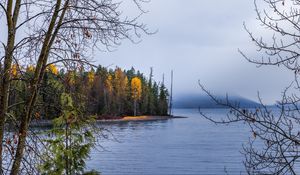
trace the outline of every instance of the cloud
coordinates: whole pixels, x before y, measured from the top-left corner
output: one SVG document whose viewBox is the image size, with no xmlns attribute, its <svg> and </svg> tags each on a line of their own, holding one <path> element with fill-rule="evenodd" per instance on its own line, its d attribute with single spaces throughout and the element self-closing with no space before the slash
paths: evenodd
<svg viewBox="0 0 300 175">
<path fill-rule="evenodd" d="M 190 1 L 176 0 L 153 0 L 143 7 L 150 11 L 140 19 L 151 27 L 150 28 L 160 30 L 157 34 L 150 36 L 144 36 L 143 42 L 138 45 L 134 45 L 128 42 L 123 43 L 116 52 L 110 53 L 97 53 L 97 56 L 103 58 L 97 62 L 104 64 L 114 63 L 125 68 L 135 67 L 146 73 L 149 72 L 149 67 L 154 67 L 156 80 L 161 80 L 162 74 L 165 72 L 166 82 L 169 83 L 168 78 L 173 68 L 175 77 L 174 87 L 175 95 L 183 93 L 201 91 L 197 84 L 199 80 L 215 92 L 221 94 L 228 92 L 236 95 L 240 95 L 252 99 L 257 99 L 257 91 L 260 91 L 267 103 L 272 103 L 280 97 L 280 93 L 285 86 L 289 83 L 292 77 L 290 73 L 281 68 L 268 67 L 258 68 L 254 65 L 249 63 L 238 53 L 237 49 L 239 48 L 252 55 L 256 56 L 256 51 L 243 27 L 244 20 L 252 30 L 262 33 L 263 30 L 259 30 L 253 3 L 252 1 L 242 1 L 238 0 L 218 1 L 188 0 Z"/>
<path fill-rule="evenodd" d="M 254 57 L 258 56 L 254 47 L 243 28 L 243 22 L 245 21 L 251 30 L 255 31 L 260 34 L 266 34 L 264 30 L 258 30 L 259 26 L 255 19 L 256 15 L 254 11 L 254 6 L 252 1 L 231 0 L 223 1 L 191 0 L 187 1 L 181 0 L 153 0 L 149 3 L 144 4 L 143 8 L 149 12 L 141 17 L 140 21 L 147 24 L 153 31 L 158 30 L 158 34 L 147 36 L 143 35 L 143 41 L 139 44 L 133 44 L 128 41 L 124 41 L 122 45 L 114 52 L 102 52 L 98 51 L 94 53 L 94 61 L 105 66 L 113 64 L 129 70 L 132 66 L 142 71 L 147 75 L 150 71 L 150 67 L 154 68 L 154 78 L 158 81 L 162 81 L 162 75 L 165 74 L 166 83 L 169 87 L 169 82 L 170 71 L 174 69 L 174 94 L 177 95 L 188 92 L 196 92 L 201 91 L 197 84 L 199 80 L 214 92 L 221 94 L 228 92 L 233 94 L 243 96 L 255 100 L 257 91 L 260 91 L 267 103 L 272 103 L 280 97 L 280 92 L 292 79 L 291 73 L 282 68 L 272 67 L 266 67 L 258 68 L 244 60 L 237 50 L 239 48 Z M 137 16 L 139 13 L 130 1 L 124 1 L 122 7 L 125 15 L 132 16 Z M 2 42 L 6 35 L 2 31 L 4 25 L 3 20 L 1 22 L 0 35 Z"/>
</svg>

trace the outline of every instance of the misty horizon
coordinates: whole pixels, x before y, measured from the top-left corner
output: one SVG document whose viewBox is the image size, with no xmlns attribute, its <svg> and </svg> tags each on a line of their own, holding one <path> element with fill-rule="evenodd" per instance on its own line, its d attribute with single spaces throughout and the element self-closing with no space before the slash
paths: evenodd
<svg viewBox="0 0 300 175">
<path fill-rule="evenodd" d="M 146 4 L 142 7 L 149 12 L 142 16 L 141 18 L 152 31 L 158 31 L 153 35 L 143 37 L 142 41 L 138 44 L 133 44 L 127 41 L 112 52 L 95 52 L 94 57 L 96 63 L 105 66 L 111 65 L 120 67 L 124 69 L 130 69 L 132 66 L 140 70 L 147 76 L 150 72 L 150 67 L 153 67 L 154 73 L 154 79 L 161 82 L 164 73 L 166 87 L 170 88 L 170 71 L 174 70 L 174 97 L 179 96 L 185 92 L 202 93 L 198 85 L 198 80 L 213 92 L 219 95 L 226 95 L 226 93 L 247 98 L 256 101 L 258 92 L 260 93 L 261 97 L 266 104 L 273 104 L 280 99 L 280 95 L 285 86 L 290 83 L 293 79 L 290 72 L 280 67 L 263 67 L 257 68 L 255 64 L 248 63 L 238 51 L 238 49 L 243 50 L 246 54 L 255 58 L 260 58 L 247 33 L 243 27 L 243 22 L 254 32 L 262 32 L 257 26 L 256 15 L 254 12 L 254 5 L 252 1 L 245 1 L 233 0 L 224 2 L 208 1 L 200 1 L 194 0 L 184 4 L 186 8 L 181 8 L 183 4 L 180 0 L 172 1 L 162 1 L 154 0 Z M 124 8 L 129 8 L 133 4 L 125 3 Z M 169 10 L 164 9 L 167 5 Z"/>
</svg>

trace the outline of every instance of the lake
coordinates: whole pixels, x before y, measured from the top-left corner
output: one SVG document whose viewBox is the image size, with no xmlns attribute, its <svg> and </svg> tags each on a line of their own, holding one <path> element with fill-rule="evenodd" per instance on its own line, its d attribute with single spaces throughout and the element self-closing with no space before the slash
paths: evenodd
<svg viewBox="0 0 300 175">
<path fill-rule="evenodd" d="M 163 121 L 111 123 L 102 124 L 101 126 L 109 130 L 115 138 L 104 139 L 100 142 L 103 148 L 99 147 L 92 151 L 90 160 L 87 163 L 87 168 L 99 171 L 104 175 L 178 175 L 221 174 L 239 174 L 244 172 L 243 156 L 240 152 L 242 149 L 242 144 L 246 143 L 251 135 L 250 129 L 241 123 L 237 124 L 223 125 L 216 125 L 200 116 L 198 109 L 174 109 L 174 115 L 179 116 L 184 116 L 189 118 L 172 119 Z M 204 109 L 203 111 L 213 117 L 218 118 L 223 117 L 227 114 L 227 109 Z"/>
</svg>

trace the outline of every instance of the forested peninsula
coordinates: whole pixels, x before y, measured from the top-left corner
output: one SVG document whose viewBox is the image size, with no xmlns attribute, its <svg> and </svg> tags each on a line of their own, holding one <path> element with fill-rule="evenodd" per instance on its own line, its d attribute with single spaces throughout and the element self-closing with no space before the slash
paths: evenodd
<svg viewBox="0 0 300 175">
<path fill-rule="evenodd" d="M 87 70 L 82 67 L 70 70 L 62 69 L 55 65 L 49 65 L 40 88 L 41 89 L 37 99 L 35 115 L 35 119 L 49 120 L 54 119 L 61 115 L 63 108 L 61 104 L 63 94 L 68 94 L 73 98 L 73 103 L 82 116 L 92 116 L 99 120 L 108 119 L 121 119 L 127 116 L 138 116 L 142 115 L 157 116 L 164 116 L 168 115 L 168 91 L 163 82 L 157 82 L 153 80 L 153 73 L 152 68 L 148 77 L 133 68 L 129 70 L 123 70 L 118 67 L 113 69 L 109 69 L 100 65 L 94 68 L 90 68 Z M 35 68 L 32 64 L 24 69 L 14 64 L 11 73 L 16 80 L 11 84 L 11 95 L 9 101 L 11 105 L 17 102 L 26 100 L 28 95 L 26 83 L 22 80 L 30 81 L 33 76 Z M 21 116 L 18 114 L 22 113 L 23 103 L 11 106 L 10 110 L 14 116 Z"/>
</svg>

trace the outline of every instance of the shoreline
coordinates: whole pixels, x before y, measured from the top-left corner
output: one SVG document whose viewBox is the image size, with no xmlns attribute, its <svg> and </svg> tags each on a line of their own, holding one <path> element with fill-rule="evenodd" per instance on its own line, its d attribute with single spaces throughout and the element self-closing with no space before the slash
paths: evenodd
<svg viewBox="0 0 300 175">
<path fill-rule="evenodd" d="M 175 119 L 186 118 L 188 117 L 176 116 L 158 116 L 145 115 L 141 116 L 126 116 L 113 119 L 96 119 L 96 123 L 103 123 L 120 122 L 136 122 L 141 121 L 139 122 L 150 121 L 155 121 L 164 120 Z M 35 120 L 30 123 L 31 128 L 32 127 L 50 127 L 53 125 L 51 120 Z"/>
<path fill-rule="evenodd" d="M 117 119 L 98 119 L 97 122 L 121 122 L 138 121 L 149 121 L 164 120 L 173 119 L 186 118 L 188 117 L 174 116 L 153 116 L 145 115 L 143 116 L 125 116 L 121 118 Z"/>
</svg>

